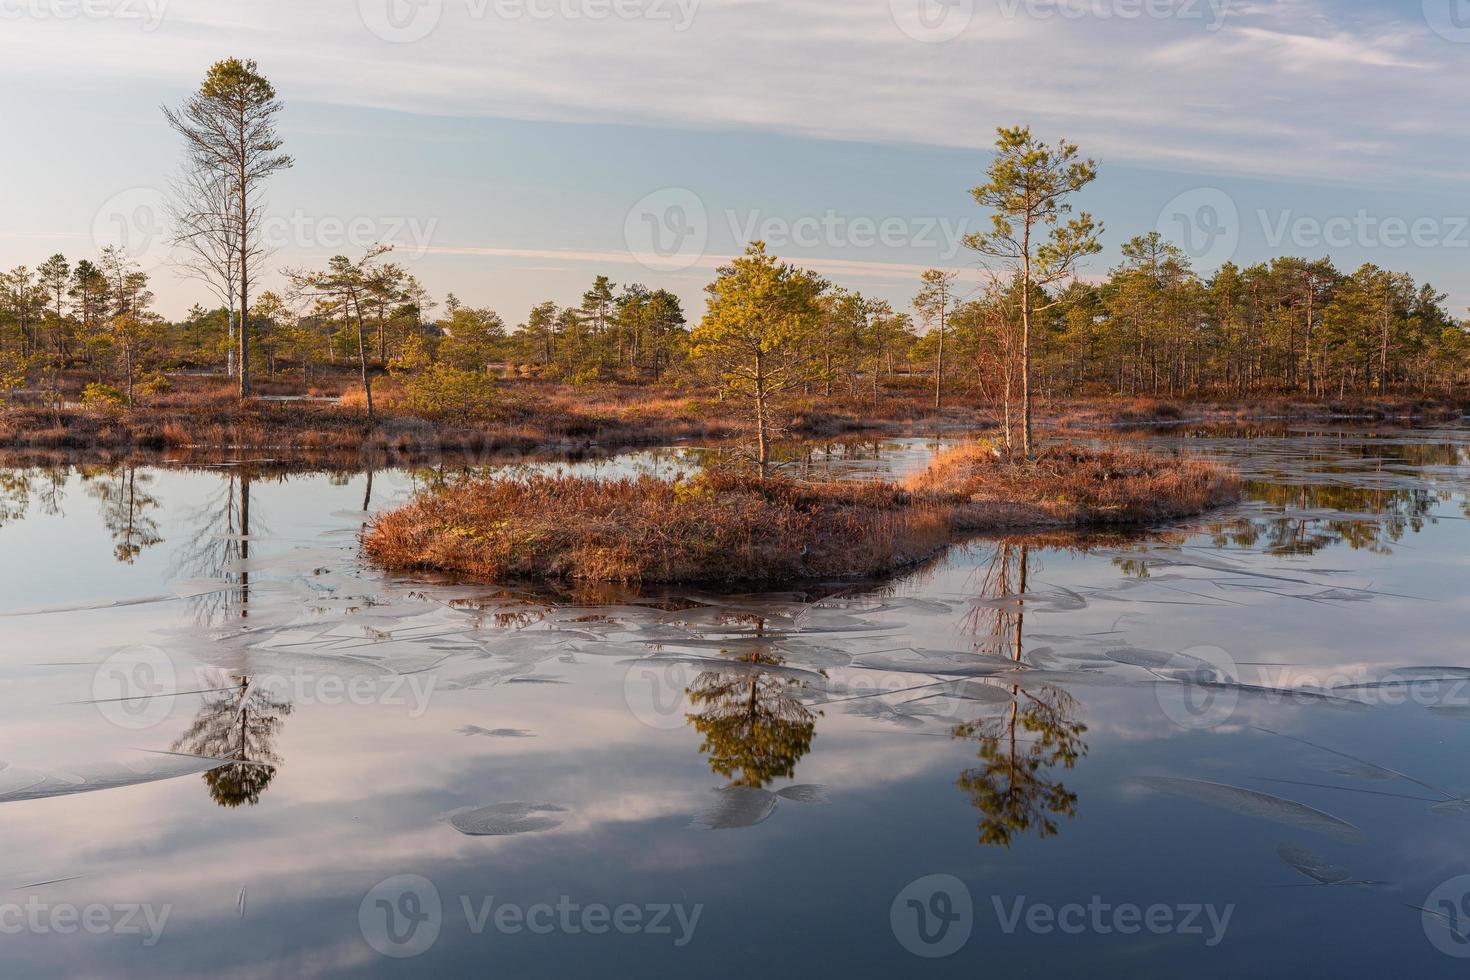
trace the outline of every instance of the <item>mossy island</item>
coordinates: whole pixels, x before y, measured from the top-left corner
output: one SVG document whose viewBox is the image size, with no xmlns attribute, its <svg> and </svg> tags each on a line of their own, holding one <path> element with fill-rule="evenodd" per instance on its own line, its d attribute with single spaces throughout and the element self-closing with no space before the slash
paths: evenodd
<svg viewBox="0 0 1470 980">
<path fill-rule="evenodd" d="M 969 536 L 991 532 L 1117 529 L 1190 516 L 1237 499 L 1239 482 L 1229 470 L 1197 458 L 1112 448 L 1046 447 L 1029 458 L 1011 458 L 988 444 L 972 444 L 939 455 L 926 470 L 903 482 L 801 482 L 755 470 L 710 471 L 672 481 L 648 476 L 607 480 L 557 474 L 507 474 L 468 479 L 447 488 L 423 493 L 405 507 L 380 516 L 364 534 L 365 553 L 376 564 L 393 571 L 446 573 L 471 580 L 651 584 L 702 583 L 771 584 L 790 580 L 876 577 L 916 563 Z"/>
</svg>

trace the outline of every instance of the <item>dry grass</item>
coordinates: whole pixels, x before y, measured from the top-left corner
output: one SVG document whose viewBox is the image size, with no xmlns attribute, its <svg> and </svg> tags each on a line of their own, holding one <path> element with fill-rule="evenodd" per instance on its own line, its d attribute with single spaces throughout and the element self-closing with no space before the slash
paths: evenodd
<svg viewBox="0 0 1470 980">
<path fill-rule="evenodd" d="M 1117 448 L 1089 449 L 1073 446 L 1048 446 L 1030 460 L 1003 458 L 987 445 L 969 445 L 952 450 L 938 457 L 927 470 L 906 481 L 907 488 L 917 494 L 946 495 L 961 499 L 957 521 L 961 527 L 981 529 L 1006 526 L 1137 524 L 1196 513 L 1233 500 L 1240 492 L 1237 479 L 1222 467 L 1191 457 L 1163 455 Z"/>
<path fill-rule="evenodd" d="M 456 449 L 479 455 L 505 451 L 578 450 L 594 446 L 630 446 L 731 438 L 742 434 L 746 425 L 725 406 L 653 390 L 629 387 L 579 388 L 540 382 L 507 383 L 504 402 L 490 415 L 462 425 L 424 419 L 404 410 L 395 384 L 374 385 L 377 419 L 368 422 L 362 389 L 348 386 L 330 394 L 332 402 L 238 401 L 226 385 L 196 381 L 127 412 L 105 413 L 80 408 L 48 409 L 18 405 L 0 407 L 0 450 L 38 449 L 144 451 L 180 447 L 279 451 L 301 449 L 317 452 L 382 451 L 409 461 Z"/>
<path fill-rule="evenodd" d="M 1147 427 L 1185 422 L 1220 423 L 1272 420 L 1326 420 L 1341 419 L 1374 421 L 1405 417 L 1427 421 L 1459 418 L 1467 406 L 1464 400 L 1444 397 L 1354 395 L 1346 399 L 1315 399 L 1289 395 L 1261 395 L 1244 397 L 1202 397 L 1168 400 L 1144 396 L 1059 399 L 1038 406 L 1038 423 L 1059 431 L 1112 427 Z"/>
<path fill-rule="evenodd" d="M 160 451 L 172 448 L 248 449 L 275 452 L 296 448 L 341 454 L 363 450 L 410 451 L 414 459 L 460 449 L 469 453 L 564 451 L 735 439 L 749 435 L 753 424 L 742 403 L 715 398 L 714 392 L 663 385 L 607 383 L 576 385 L 525 378 L 501 379 L 495 409 L 464 424 L 419 417 L 407 407 L 398 379 L 381 375 L 374 380 L 375 423 L 367 424 L 364 395 L 354 375 L 341 365 L 314 377 L 308 389 L 297 379 L 255 377 L 258 396 L 305 395 L 332 401 L 237 401 L 232 383 L 217 375 L 169 374 L 170 388 L 141 406 L 103 419 L 98 413 L 71 406 L 55 412 L 22 403 L 0 406 L 0 450 Z M 788 405 L 791 436 L 825 436 L 882 429 L 933 418 L 927 391 L 884 388 L 875 399 L 869 392 L 803 395 Z M 945 425 L 974 427 L 980 420 L 978 405 L 957 395 L 945 414 Z M 64 379 L 65 400 L 75 402 L 91 375 L 74 371 Z"/>
<path fill-rule="evenodd" d="M 966 447 L 939 458 L 928 472 L 902 486 L 886 483 L 802 483 L 741 473 L 713 472 L 676 484 L 649 477 L 608 481 L 568 476 L 487 477 L 423 495 L 402 509 L 379 517 L 363 540 L 368 557 L 388 569 L 444 572 L 489 582 L 525 579 L 623 583 L 764 582 L 877 575 L 920 561 L 967 532 L 1035 527 L 1120 525 L 1197 512 L 1234 498 L 1235 479 L 1217 467 L 1196 460 L 1115 450 L 1049 449 L 1030 463 L 999 462 L 981 447 Z"/>
<path fill-rule="evenodd" d="M 170 374 L 170 389 L 131 411 L 107 414 L 71 407 L 57 412 L 18 404 L 0 407 L 0 450 L 87 450 L 124 452 L 215 449 L 342 454 L 378 453 L 408 464 L 458 451 L 481 461 L 493 453 L 572 452 L 695 441 L 710 442 L 748 437 L 753 421 L 736 400 L 719 401 L 711 392 L 650 384 L 573 385 L 523 378 L 501 380 L 494 409 L 466 424 L 418 417 L 406 407 L 397 379 L 383 375 L 373 382 L 378 418 L 370 425 L 365 418 L 365 400 L 353 374 L 340 365 L 313 378 L 308 395 L 334 401 L 236 401 L 231 384 L 219 375 Z M 1280 417 L 1323 418 L 1345 415 L 1382 418 L 1410 414 L 1426 417 L 1458 416 L 1458 405 L 1410 398 L 1358 398 L 1344 404 L 1289 398 L 1182 402 L 1115 397 L 1048 401 L 1038 404 L 1038 425 L 1056 430 Z M 814 391 L 794 397 L 784 407 L 790 437 L 818 437 L 919 426 L 968 432 L 992 427 L 1000 413 L 971 392 L 949 392 L 944 411 L 936 417 L 924 378 L 891 378 L 878 392 Z M 261 396 L 301 393 L 300 379 L 256 377 L 256 390 Z M 75 372 L 65 379 L 66 397 L 73 402 L 90 375 Z"/>
<path fill-rule="evenodd" d="M 369 558 L 393 569 L 443 571 L 490 581 L 524 578 L 636 583 L 768 581 L 872 575 L 923 559 L 951 540 L 950 508 L 886 484 L 805 484 L 733 473 L 715 473 L 675 484 L 649 477 L 608 481 L 574 477 L 483 478 L 425 497 L 378 519 L 364 539 Z"/>
</svg>

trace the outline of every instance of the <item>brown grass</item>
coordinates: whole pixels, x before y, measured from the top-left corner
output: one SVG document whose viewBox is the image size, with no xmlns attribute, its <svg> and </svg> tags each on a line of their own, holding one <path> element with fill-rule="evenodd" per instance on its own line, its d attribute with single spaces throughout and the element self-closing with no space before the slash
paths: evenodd
<svg viewBox="0 0 1470 980">
<path fill-rule="evenodd" d="M 1398 418 L 1432 421 L 1458 418 L 1467 406 L 1464 399 L 1399 395 L 1354 395 L 1345 400 L 1309 398 L 1297 395 L 1259 395 L 1235 397 L 1200 397 L 1169 400 L 1145 396 L 1128 397 L 1122 396 L 1061 399 L 1038 405 L 1038 422 L 1055 431 L 1119 427 L 1147 427 L 1185 422 L 1214 423 L 1272 420 L 1337 420 L 1381 421 Z"/>
<path fill-rule="evenodd" d="M 389 569 L 444 572 L 486 581 L 525 579 L 631 583 L 760 582 L 877 575 L 920 561 L 967 532 L 1035 527 L 1120 525 L 1197 512 L 1235 497 L 1235 480 L 1221 469 L 1198 460 L 1115 450 L 1049 449 L 1030 463 L 1001 462 L 981 447 L 965 447 L 937 459 L 929 471 L 901 486 L 889 483 L 803 483 L 731 472 L 710 472 L 676 484 L 648 477 L 607 481 L 568 476 L 486 477 L 422 495 L 402 509 L 380 516 L 363 539 L 368 558 Z"/>
<path fill-rule="evenodd" d="M 481 461 L 494 453 L 578 452 L 693 441 L 713 442 L 748 437 L 753 422 L 738 400 L 720 401 L 709 391 L 650 384 L 570 385 L 524 377 L 500 381 L 501 401 L 485 416 L 464 425 L 420 417 L 407 409 L 396 379 L 382 375 L 373 383 L 378 419 L 367 423 L 364 398 L 353 374 L 341 365 L 314 378 L 308 394 L 336 400 L 325 402 L 236 401 L 230 382 L 216 375 L 170 374 L 170 389 L 130 412 L 100 413 L 71 407 L 57 411 L 18 404 L 0 406 L 0 451 L 83 451 L 134 452 L 248 450 L 276 455 L 295 451 L 337 455 L 370 453 L 409 465 L 457 451 Z M 1038 425 L 1053 430 L 1135 427 L 1191 421 L 1232 421 L 1256 418 L 1459 416 L 1457 403 L 1401 397 L 1357 398 L 1342 404 L 1285 397 L 1242 400 L 1165 401 L 1149 397 L 1065 399 L 1037 403 Z M 949 392 L 943 412 L 936 415 L 923 377 L 889 379 L 878 393 L 812 390 L 783 405 L 790 437 L 821 437 L 866 431 L 894 431 L 913 426 L 960 431 L 993 428 L 1000 411 L 973 392 Z M 287 395 L 303 391 L 301 383 L 283 376 L 255 380 L 259 395 Z M 74 401 L 92 375 L 73 371 L 63 380 L 67 399 Z"/>
<path fill-rule="evenodd" d="M 1240 490 L 1236 478 L 1223 468 L 1193 457 L 1164 455 L 1118 448 L 1088 449 L 1075 446 L 1046 446 L 1031 460 L 1004 458 L 987 445 L 966 445 L 936 457 L 927 470 L 906 481 L 907 488 L 918 494 L 947 495 L 960 498 L 959 526 L 980 529 L 1007 526 L 1138 524 L 1197 513 L 1235 499 Z"/>
<path fill-rule="evenodd" d="M 650 477 L 606 481 L 566 476 L 532 476 L 524 479 L 482 478 L 417 500 L 377 520 L 364 540 L 368 557 L 388 568 L 448 571 L 482 580 L 547 579 L 652 583 L 765 581 L 871 575 L 926 558 L 949 541 L 951 532 L 949 508 L 887 484 L 806 484 L 734 473 L 711 473 L 675 484 Z"/>
</svg>

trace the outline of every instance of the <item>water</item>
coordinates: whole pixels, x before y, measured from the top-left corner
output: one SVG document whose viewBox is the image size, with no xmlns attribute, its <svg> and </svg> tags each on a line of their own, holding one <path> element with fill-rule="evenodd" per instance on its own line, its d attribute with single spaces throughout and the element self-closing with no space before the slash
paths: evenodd
<svg viewBox="0 0 1470 980">
<path fill-rule="evenodd" d="M 278 464 L 0 469 L 0 698 L 6 722 L 0 768 L 0 972 L 8 977 L 773 975 L 1027 975 L 1454 974 L 1470 949 L 1470 765 L 1470 653 L 1465 649 L 1469 430 L 1453 428 L 1173 432 L 1143 441 L 1231 461 L 1249 480 L 1241 506 L 1125 540 L 977 540 L 887 584 L 818 583 L 789 594 L 733 595 L 691 590 L 559 600 L 546 593 L 387 577 L 360 564 L 354 538 L 365 517 L 452 471 L 292 472 Z M 903 440 L 815 451 L 793 466 L 831 476 L 899 475 L 923 464 L 934 444 Z M 597 473 L 674 472 L 709 458 L 683 448 L 576 465 Z"/>
</svg>

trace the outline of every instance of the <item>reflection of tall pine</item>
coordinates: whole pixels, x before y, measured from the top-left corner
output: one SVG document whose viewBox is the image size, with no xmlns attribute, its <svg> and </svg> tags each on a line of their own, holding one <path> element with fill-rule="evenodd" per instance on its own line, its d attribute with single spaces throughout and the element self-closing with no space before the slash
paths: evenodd
<svg viewBox="0 0 1470 980">
<path fill-rule="evenodd" d="M 1034 831 L 1043 839 L 1059 832 L 1056 816 L 1075 817 L 1078 797 L 1049 774 L 1057 768 L 1071 769 L 1088 748 L 1082 738 L 1087 726 L 1073 718 L 1076 701 L 1058 688 L 1046 685 L 1033 692 L 1021 691 L 1003 719 L 983 719 L 955 726 L 954 737 L 976 740 L 979 765 L 963 771 L 956 782 L 980 813 L 979 843 L 1008 847 L 1016 835 Z"/>
<path fill-rule="evenodd" d="M 985 717 L 956 725 L 950 733 L 956 738 L 976 740 L 979 765 L 962 771 L 956 783 L 981 815 L 978 827 L 979 843 L 1008 847 L 1016 836 L 1035 831 L 1041 839 L 1059 833 L 1058 817 L 1075 817 L 1078 797 L 1050 774 L 1057 769 L 1071 769 L 1088 751 L 1085 725 L 1076 719 L 1077 701 L 1069 694 L 1050 684 L 1028 689 L 1012 684 L 1006 686 L 1011 701 L 1002 717 Z M 1029 545 L 1003 541 L 998 545 L 985 574 L 981 593 L 995 600 L 1025 594 L 1032 563 Z M 973 624 L 978 634 L 987 618 L 992 622 L 988 638 L 980 642 L 1007 653 L 1018 663 L 1024 662 L 1024 609 L 1018 605 L 1013 609 L 976 607 Z"/>
<path fill-rule="evenodd" d="M 710 670 L 700 674 L 688 692 L 690 703 L 698 709 L 687 718 L 704 739 L 699 751 L 707 753 L 709 766 L 714 773 L 731 780 L 732 785 L 760 788 L 777 778 L 792 778 L 796 764 L 810 749 L 815 733 L 815 715 L 794 694 L 800 682 L 778 674 L 759 671 L 759 665 L 779 666 L 781 658 L 753 654 L 739 662 L 751 665 L 748 672 L 728 673 Z"/>
<path fill-rule="evenodd" d="M 220 806 L 234 808 L 242 805 L 255 805 L 273 780 L 282 760 L 274 746 L 285 717 L 291 713 L 293 706 L 287 702 L 275 699 L 268 691 L 251 686 L 249 676 L 235 677 L 236 689 L 206 696 L 192 725 L 172 746 L 173 751 L 238 761 L 207 771 L 203 776 L 211 796 Z"/>
</svg>

